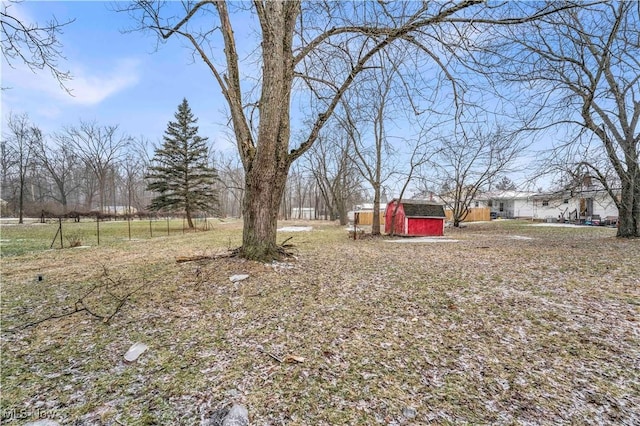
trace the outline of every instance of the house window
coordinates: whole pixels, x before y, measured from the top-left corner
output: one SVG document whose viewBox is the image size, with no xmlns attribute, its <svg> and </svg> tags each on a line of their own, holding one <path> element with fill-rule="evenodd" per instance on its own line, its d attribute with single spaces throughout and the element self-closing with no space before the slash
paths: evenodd
<svg viewBox="0 0 640 426">
<path fill-rule="evenodd" d="M 504 211 L 504 204 L 505 203 L 501 202 L 499 204 L 499 211 L 502 212 Z"/>
<path fill-rule="evenodd" d="M 476 208 L 479 207 L 479 202 L 477 201 L 475 201 L 474 205 Z"/>
<path fill-rule="evenodd" d="M 544 207 L 549 206 L 549 201 L 547 200 L 543 200 L 542 202 L 542 206 Z"/>
<path fill-rule="evenodd" d="M 567 198 L 566 197 L 563 201 L 564 204 L 568 204 L 569 203 L 569 199 Z"/>
<path fill-rule="evenodd" d="M 493 202 L 492 200 L 488 200 L 488 207 L 493 207 Z"/>
</svg>

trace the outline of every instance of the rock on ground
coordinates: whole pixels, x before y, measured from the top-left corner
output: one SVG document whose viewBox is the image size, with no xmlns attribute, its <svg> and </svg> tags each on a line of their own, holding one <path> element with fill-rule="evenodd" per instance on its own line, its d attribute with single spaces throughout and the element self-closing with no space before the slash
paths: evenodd
<svg viewBox="0 0 640 426">
<path fill-rule="evenodd" d="M 239 404 L 235 404 L 230 408 L 226 407 L 217 410 L 207 419 L 201 423 L 201 426 L 249 426 L 248 409 L 244 406 Z"/>
<path fill-rule="evenodd" d="M 225 418 L 221 426 L 249 426 L 248 409 L 242 405 L 238 404 L 234 404 Z"/>
</svg>

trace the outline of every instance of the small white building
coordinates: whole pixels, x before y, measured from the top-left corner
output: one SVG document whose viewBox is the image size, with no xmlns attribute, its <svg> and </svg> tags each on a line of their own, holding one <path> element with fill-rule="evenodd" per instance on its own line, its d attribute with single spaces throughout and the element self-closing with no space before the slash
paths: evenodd
<svg viewBox="0 0 640 426">
<path fill-rule="evenodd" d="M 362 217 L 371 216 L 372 219 L 374 207 L 374 203 L 362 203 L 364 204 L 355 205 L 354 210 L 348 211 L 348 219 L 352 224 L 355 218 L 355 213 L 363 213 Z M 387 207 L 386 203 L 380 203 L 379 209 L 380 215 L 382 222 L 384 217 L 386 208 Z M 369 222 L 373 221 L 371 219 Z"/>
<path fill-rule="evenodd" d="M 293 207 L 291 210 L 291 219 L 298 219 L 311 220 L 316 219 L 315 212 L 315 208 L 305 208 Z"/>
<path fill-rule="evenodd" d="M 106 205 L 103 210 L 103 213 L 109 214 L 122 215 L 134 215 L 138 212 L 136 208 L 131 206 L 124 206 L 120 205 L 112 206 Z"/>
</svg>

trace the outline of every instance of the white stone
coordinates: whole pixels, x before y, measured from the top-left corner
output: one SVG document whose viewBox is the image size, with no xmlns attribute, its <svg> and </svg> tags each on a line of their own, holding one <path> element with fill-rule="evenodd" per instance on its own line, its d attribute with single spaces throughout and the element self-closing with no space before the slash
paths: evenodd
<svg viewBox="0 0 640 426">
<path fill-rule="evenodd" d="M 148 346 L 142 343 L 138 342 L 131 346 L 125 355 L 124 354 L 125 361 L 130 362 L 135 362 L 141 354 L 145 352 L 148 348 Z"/>
<path fill-rule="evenodd" d="M 250 276 L 247 274 L 237 274 L 229 277 L 230 281 L 235 283 L 236 282 L 242 281 L 247 279 Z"/>
</svg>

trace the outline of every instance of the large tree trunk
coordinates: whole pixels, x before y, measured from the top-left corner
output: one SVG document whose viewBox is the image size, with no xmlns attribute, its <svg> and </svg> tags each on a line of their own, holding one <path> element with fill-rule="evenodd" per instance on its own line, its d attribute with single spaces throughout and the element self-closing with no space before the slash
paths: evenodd
<svg viewBox="0 0 640 426">
<path fill-rule="evenodd" d="M 293 34 L 298 8 L 296 3 L 267 2 L 257 9 L 263 32 L 262 53 L 263 61 L 263 78 L 261 96 L 259 104 L 260 121 L 255 149 L 243 151 L 243 143 L 239 144 L 240 152 L 247 152 L 243 157 L 243 164 L 245 168 L 245 195 L 243 207 L 244 224 L 242 253 L 245 258 L 262 261 L 272 260 L 279 257 L 276 241 L 277 217 L 292 159 L 288 152 L 290 133 L 290 101 L 294 70 L 292 50 Z"/>
<path fill-rule="evenodd" d="M 338 219 L 341 226 L 347 225 L 349 221 L 348 216 L 348 210 L 344 198 L 338 198 L 343 196 L 341 195 L 337 196 L 334 196 L 334 200 L 335 212 L 332 208 L 332 220 Z"/>
<path fill-rule="evenodd" d="M 374 187 L 374 200 L 372 224 L 372 235 L 381 235 L 380 222 L 380 186 L 379 179 Z"/>
<path fill-rule="evenodd" d="M 623 179 L 622 185 L 621 198 L 620 202 L 618 206 L 619 212 L 617 236 L 627 238 L 640 237 L 640 182 L 635 182 L 635 178 L 630 180 Z"/>
<path fill-rule="evenodd" d="M 277 259 L 279 254 L 276 242 L 277 218 L 280 202 L 284 193 L 288 171 L 288 165 L 284 168 L 278 167 L 274 164 L 265 164 L 261 162 L 246 175 L 245 190 L 245 196 L 243 206 L 243 217 L 244 223 L 242 249 L 243 257 L 255 260 L 266 261 Z"/>
</svg>

